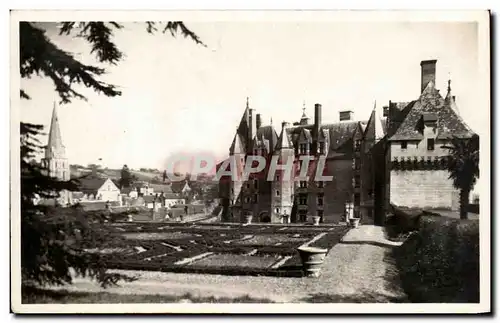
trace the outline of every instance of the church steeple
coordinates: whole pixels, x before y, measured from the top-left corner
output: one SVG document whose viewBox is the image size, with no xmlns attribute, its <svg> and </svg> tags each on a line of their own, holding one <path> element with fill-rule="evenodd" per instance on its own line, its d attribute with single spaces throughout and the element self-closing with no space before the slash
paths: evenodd
<svg viewBox="0 0 500 323">
<path fill-rule="evenodd" d="M 49 135 L 47 147 L 45 154 L 45 158 L 65 158 L 65 148 L 62 142 L 62 138 L 60 130 L 56 104 L 54 102 L 51 122 Z"/>
<path fill-rule="evenodd" d="M 48 143 L 45 150 L 45 157 L 42 161 L 44 167 L 48 176 L 56 178 L 62 181 L 68 181 L 70 178 L 70 170 L 68 161 L 66 158 L 65 146 L 63 145 L 56 105 L 54 101 L 51 123 L 49 133 Z"/>
</svg>

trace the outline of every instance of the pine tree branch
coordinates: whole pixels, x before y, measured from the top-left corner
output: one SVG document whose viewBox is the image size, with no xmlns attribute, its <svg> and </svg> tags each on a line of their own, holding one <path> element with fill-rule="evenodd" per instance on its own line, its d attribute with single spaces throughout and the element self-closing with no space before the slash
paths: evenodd
<svg viewBox="0 0 500 323">
<path fill-rule="evenodd" d="M 86 99 L 85 96 L 73 89 L 74 84 L 82 84 L 86 87 L 110 97 L 117 96 L 121 94 L 114 85 L 108 84 L 98 80 L 97 77 L 105 73 L 104 69 L 94 66 L 83 64 L 74 58 L 71 54 L 60 49 L 47 38 L 44 31 L 27 22 L 20 22 L 20 72 L 22 78 L 28 78 L 34 74 L 47 76 L 53 81 L 56 87 L 56 91 L 64 103 L 70 103 L 72 98 Z M 21 94 L 27 96 L 24 90 Z"/>
</svg>

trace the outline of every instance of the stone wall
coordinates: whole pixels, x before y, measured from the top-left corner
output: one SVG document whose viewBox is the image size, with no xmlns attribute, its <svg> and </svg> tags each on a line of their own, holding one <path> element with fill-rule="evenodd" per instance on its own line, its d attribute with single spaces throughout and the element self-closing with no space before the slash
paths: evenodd
<svg viewBox="0 0 500 323">
<path fill-rule="evenodd" d="M 333 175 L 333 181 L 325 183 L 325 187 L 324 191 L 325 195 L 324 202 L 324 223 L 336 223 L 340 222 L 344 214 L 345 207 L 345 203 L 351 200 L 353 192 L 353 185 L 352 181 L 353 179 L 352 158 L 344 159 L 336 159 L 327 161 L 328 175 Z"/>
<path fill-rule="evenodd" d="M 391 203 L 400 206 L 424 208 L 445 208 L 454 210 L 458 210 L 459 206 L 459 191 L 453 187 L 452 182 L 449 178 L 449 173 L 445 170 L 410 170 L 412 171 L 391 170 L 390 181 L 390 193 Z"/>
</svg>

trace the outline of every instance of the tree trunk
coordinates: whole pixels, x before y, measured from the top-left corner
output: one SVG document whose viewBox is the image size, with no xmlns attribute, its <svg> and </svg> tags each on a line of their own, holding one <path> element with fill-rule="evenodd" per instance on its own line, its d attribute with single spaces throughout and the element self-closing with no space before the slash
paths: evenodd
<svg viewBox="0 0 500 323">
<path fill-rule="evenodd" d="M 468 213 L 469 197 L 470 191 L 468 188 L 464 188 L 460 190 L 460 219 L 468 219 Z"/>
</svg>

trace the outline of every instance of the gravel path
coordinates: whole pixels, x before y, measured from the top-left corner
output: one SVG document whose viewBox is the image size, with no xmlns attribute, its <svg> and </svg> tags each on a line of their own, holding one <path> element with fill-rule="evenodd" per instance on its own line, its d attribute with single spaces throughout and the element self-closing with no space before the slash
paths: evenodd
<svg viewBox="0 0 500 323">
<path fill-rule="evenodd" d="M 350 230 L 339 244 L 335 245 L 325 259 L 320 278 L 294 278 L 234 276 L 166 273 L 158 272 L 118 271 L 137 276 L 140 280 L 130 283 L 121 283 L 120 286 L 108 288 L 106 291 L 113 293 L 136 294 L 161 294 L 182 296 L 188 293 L 195 296 L 213 296 L 217 298 L 249 296 L 256 298 L 265 298 L 275 302 L 378 302 L 398 302 L 405 301 L 406 297 L 400 286 L 394 264 L 389 254 L 391 249 L 398 244 L 385 239 L 383 228 L 369 225 L 362 225 L 358 228 Z M 102 290 L 98 285 L 86 279 L 76 278 L 72 286 L 62 288 L 67 290 L 96 292 Z"/>
</svg>

